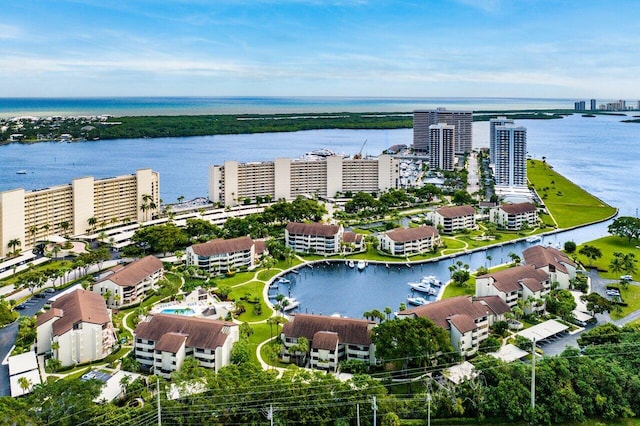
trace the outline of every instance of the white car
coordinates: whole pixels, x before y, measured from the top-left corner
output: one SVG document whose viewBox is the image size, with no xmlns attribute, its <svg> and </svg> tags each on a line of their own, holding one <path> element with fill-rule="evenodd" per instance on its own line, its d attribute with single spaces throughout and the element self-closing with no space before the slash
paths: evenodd
<svg viewBox="0 0 640 426">
<path fill-rule="evenodd" d="M 620 277 L 620 280 L 626 281 L 630 281 L 634 278 L 630 275 L 624 275 Z"/>
</svg>

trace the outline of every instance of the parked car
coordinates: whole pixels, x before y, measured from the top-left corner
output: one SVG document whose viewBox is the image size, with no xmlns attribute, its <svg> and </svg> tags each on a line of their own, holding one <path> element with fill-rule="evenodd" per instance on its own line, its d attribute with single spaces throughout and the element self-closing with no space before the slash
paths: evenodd
<svg viewBox="0 0 640 426">
<path fill-rule="evenodd" d="M 633 277 L 630 275 L 624 275 L 620 277 L 620 280 L 625 281 L 632 281 Z"/>
<path fill-rule="evenodd" d="M 26 308 L 27 307 L 23 304 L 20 304 L 16 306 L 15 309 L 20 310 L 22 310 Z"/>
</svg>

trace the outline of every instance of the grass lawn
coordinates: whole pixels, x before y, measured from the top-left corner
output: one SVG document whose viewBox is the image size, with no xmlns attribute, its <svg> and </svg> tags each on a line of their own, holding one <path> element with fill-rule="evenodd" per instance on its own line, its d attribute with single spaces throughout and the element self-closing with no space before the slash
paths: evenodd
<svg viewBox="0 0 640 426">
<path fill-rule="evenodd" d="M 216 278 L 216 284 L 224 286 L 233 286 L 247 282 L 253 279 L 255 272 L 240 272 L 230 277 L 225 276 L 223 277 Z"/>
<path fill-rule="evenodd" d="M 625 289 L 619 286 L 620 293 L 622 298 L 629 306 L 623 307 L 621 313 L 612 312 L 610 315 L 614 319 L 618 319 L 622 318 L 639 309 L 640 309 L 640 286 L 631 284 Z"/>
<path fill-rule="evenodd" d="M 615 214 L 616 209 L 601 201 L 553 170 L 549 165 L 537 160 L 528 159 L 527 164 L 527 173 L 529 181 L 531 182 L 549 210 L 556 220 L 560 228 L 566 228 L 605 219 Z"/>
<path fill-rule="evenodd" d="M 265 281 L 267 281 L 282 271 L 281 269 L 276 269 L 272 268 L 268 271 L 266 270 L 262 270 L 257 274 L 257 279 Z"/>
<path fill-rule="evenodd" d="M 640 260 L 640 250 L 636 249 L 634 245 L 628 243 L 627 239 L 615 236 L 608 236 L 577 246 L 576 253 L 577 260 L 585 266 L 591 268 L 597 268 L 600 272 L 600 276 L 607 279 L 619 279 L 620 275 L 624 275 L 626 273 L 618 273 L 608 272 L 609 264 L 613 258 L 613 252 L 630 253 L 635 254 L 636 259 Z M 602 257 L 593 261 L 578 253 L 584 245 L 588 245 L 596 247 L 602 252 Z M 636 273 L 632 275 L 636 281 L 640 280 L 640 274 Z"/>
<path fill-rule="evenodd" d="M 264 301 L 262 296 L 263 296 L 264 283 L 257 281 L 251 281 L 243 285 L 239 286 L 233 288 L 229 295 L 230 299 L 234 300 L 236 304 L 241 303 L 245 306 L 246 311 L 238 316 L 238 321 L 249 322 L 254 322 L 264 320 L 268 318 L 273 314 L 273 310 L 268 307 Z M 258 300 L 261 305 L 261 312 L 259 315 L 255 314 L 254 309 L 255 303 L 252 303 L 253 300 Z"/>
<path fill-rule="evenodd" d="M 443 292 L 441 299 L 446 299 L 458 296 L 467 295 L 475 295 L 475 289 L 470 286 L 466 286 L 462 287 L 452 283 L 446 286 Z"/>
<path fill-rule="evenodd" d="M 282 326 L 273 325 L 272 331 L 267 323 L 261 323 L 259 324 L 253 324 L 254 333 L 249 338 L 250 358 L 251 362 L 258 363 L 256 351 L 259 344 L 267 340 L 272 336 L 270 332 L 273 332 L 273 336 L 277 335 L 282 331 Z M 267 355 L 266 344 L 262 349 L 261 354 L 262 358 L 265 362 L 269 363 Z M 276 361 L 275 364 L 270 364 L 279 367 L 285 368 L 289 366 L 289 364 L 283 363 Z"/>
</svg>

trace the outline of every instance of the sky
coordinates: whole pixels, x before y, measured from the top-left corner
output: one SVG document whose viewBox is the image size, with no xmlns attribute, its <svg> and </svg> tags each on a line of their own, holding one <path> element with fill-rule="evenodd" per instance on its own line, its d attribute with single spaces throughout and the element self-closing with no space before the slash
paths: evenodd
<svg viewBox="0 0 640 426">
<path fill-rule="evenodd" d="M 383 97 L 503 97 L 640 99 L 640 21 L 637 17 L 640 6 L 636 0 L 424 0 L 413 1 L 353 0 L 19 0 L 3 5 L 0 21 L 0 97 L 201 96 L 360 96 Z"/>
</svg>

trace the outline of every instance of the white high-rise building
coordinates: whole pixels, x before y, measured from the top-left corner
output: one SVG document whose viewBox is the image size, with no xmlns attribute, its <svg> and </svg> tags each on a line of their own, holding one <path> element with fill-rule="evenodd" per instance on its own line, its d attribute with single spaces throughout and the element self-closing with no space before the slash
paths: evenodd
<svg viewBox="0 0 640 426">
<path fill-rule="evenodd" d="M 434 170 L 437 169 L 450 171 L 454 169 L 455 157 L 454 158 L 455 140 L 455 126 L 442 123 L 429 126 L 429 135 L 430 169 Z"/>
<path fill-rule="evenodd" d="M 495 154 L 494 177 L 496 186 L 521 187 L 527 185 L 526 161 L 527 146 L 526 148 L 526 128 L 522 126 L 516 126 L 513 124 L 507 124 L 495 127 Z"/>
<path fill-rule="evenodd" d="M 495 164 L 495 154 L 496 150 L 495 145 L 495 126 L 503 126 L 507 124 L 514 124 L 513 119 L 504 116 L 500 116 L 495 118 L 490 119 L 489 125 L 490 127 L 490 164 Z"/>
</svg>

